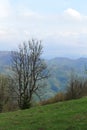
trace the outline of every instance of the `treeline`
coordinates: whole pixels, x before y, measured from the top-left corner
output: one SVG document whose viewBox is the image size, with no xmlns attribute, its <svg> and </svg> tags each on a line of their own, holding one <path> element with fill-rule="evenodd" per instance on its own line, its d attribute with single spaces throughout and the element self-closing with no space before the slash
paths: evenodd
<svg viewBox="0 0 87 130">
<path fill-rule="evenodd" d="M 38 103 L 38 105 L 45 105 L 55 103 L 57 102 L 69 100 L 83 98 L 81 97 L 87 96 L 87 79 L 85 78 L 74 75 L 72 75 L 66 85 L 66 91 L 64 92 L 60 92 L 53 97 L 47 100 L 43 100 Z M 0 75 L 0 112 L 11 111 L 13 111 L 21 108 L 19 107 L 18 103 L 17 99 L 18 101 L 18 98 L 16 92 L 11 88 L 15 87 L 13 83 L 13 80 L 8 76 L 4 75 Z M 34 103 L 31 100 L 32 104 Z"/>
</svg>

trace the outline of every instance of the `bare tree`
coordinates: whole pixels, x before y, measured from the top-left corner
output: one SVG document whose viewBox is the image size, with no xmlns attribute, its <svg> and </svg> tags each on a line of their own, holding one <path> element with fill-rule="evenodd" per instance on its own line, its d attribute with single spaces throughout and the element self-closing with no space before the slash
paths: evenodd
<svg viewBox="0 0 87 130">
<path fill-rule="evenodd" d="M 45 62 L 41 57 L 41 56 L 43 52 L 43 48 L 41 44 L 41 41 L 33 40 L 32 40 L 27 43 L 23 43 L 23 45 L 20 45 L 18 49 L 18 51 L 16 51 L 12 52 L 12 65 L 13 75 L 12 73 L 13 77 L 13 82 L 15 82 L 15 84 L 14 89 L 17 95 L 18 99 L 18 104 L 21 109 L 25 109 L 30 107 L 30 105 L 32 98 L 33 94 L 38 94 L 39 91 L 42 87 L 43 86 L 42 81 L 47 78 L 48 78 L 49 74 L 48 73 L 47 66 Z"/>
<path fill-rule="evenodd" d="M 86 82 L 80 77 L 79 77 L 73 73 L 71 73 L 71 75 L 68 85 L 66 95 L 66 99 L 70 99 L 68 100 L 73 99 L 81 98 L 83 94 L 83 91 L 85 87 L 84 83 Z"/>
</svg>

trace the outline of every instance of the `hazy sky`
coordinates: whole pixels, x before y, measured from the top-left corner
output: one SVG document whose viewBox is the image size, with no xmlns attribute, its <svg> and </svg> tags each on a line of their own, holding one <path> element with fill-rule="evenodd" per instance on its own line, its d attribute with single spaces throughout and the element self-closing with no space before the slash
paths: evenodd
<svg viewBox="0 0 87 130">
<path fill-rule="evenodd" d="M 51 58 L 61 56 L 71 57 L 73 58 L 82 57 L 86 57 L 87 55 L 87 0 L 0 0 L 0 50 L 11 50 L 17 47 L 17 44 L 19 44 L 32 38 L 39 39 L 41 39 L 44 47 L 44 53 L 45 57 Z"/>
</svg>

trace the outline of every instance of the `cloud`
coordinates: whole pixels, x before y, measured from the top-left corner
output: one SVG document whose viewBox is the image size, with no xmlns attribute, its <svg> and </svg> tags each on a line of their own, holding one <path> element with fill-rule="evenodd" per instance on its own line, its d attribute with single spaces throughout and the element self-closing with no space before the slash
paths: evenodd
<svg viewBox="0 0 87 130">
<path fill-rule="evenodd" d="M 82 17 L 80 13 L 74 9 L 70 8 L 66 9 L 64 12 L 67 16 L 72 17 L 72 18 L 81 20 Z"/>
<path fill-rule="evenodd" d="M 68 38 L 72 37 L 74 38 L 78 37 L 79 33 L 84 32 L 84 30 L 86 34 L 86 29 L 84 28 L 83 27 L 83 23 L 78 23 L 80 22 L 76 19 L 80 19 L 83 18 L 83 21 L 86 21 L 86 16 L 82 17 L 84 16 L 82 15 L 77 11 L 75 9 L 69 8 L 64 11 L 63 15 L 61 14 L 42 14 L 32 10 L 23 5 L 17 6 L 15 10 L 15 8 L 12 9 L 12 6 L 9 0 L 3 0 L 3 2 L 0 1 L 2 6 L 3 11 L 0 12 L 5 12 L 0 16 L 7 17 L 7 16 L 9 17 L 4 20 L 1 20 L 4 22 L 0 23 L 0 34 L 1 36 L 10 38 L 10 37 L 12 38 L 16 36 L 20 38 L 19 39 L 23 38 L 25 39 L 29 37 L 39 37 L 43 39 L 43 38 L 45 39 L 47 37 L 54 37 Z M 80 24 L 81 24 L 82 24 L 81 27 Z M 5 3 L 6 1 L 6 5 Z M 11 15 L 10 13 L 11 11 Z M 66 17 L 67 15 L 67 19 Z M 72 19 L 73 17 L 73 21 Z M 79 26 L 79 29 L 78 27 Z M 2 32 L 2 35 L 1 34 Z"/>
<path fill-rule="evenodd" d="M 55 13 L 51 14 L 51 13 L 48 14 L 39 12 L 34 10 L 30 8 L 20 4 L 21 5 L 15 6 L 13 5 L 10 0 L 4 0 L 2 1 L 0 0 L 0 47 L 3 42 L 5 43 L 3 44 L 4 46 L 7 42 L 9 48 L 13 46 L 13 44 L 18 43 L 29 40 L 29 38 L 37 38 L 43 40 L 43 42 L 42 42 L 47 48 L 47 52 L 49 52 L 49 55 L 54 53 L 55 51 L 57 56 L 59 51 L 61 56 L 61 53 L 65 54 L 67 50 L 73 51 L 74 50 L 78 48 L 86 48 L 87 44 L 87 36 L 86 38 L 87 32 L 87 16 L 72 8 L 68 8 L 59 13 Z M 65 48 L 65 52 L 63 53 L 63 52 Z M 84 36 L 85 34 L 85 38 Z"/>
<path fill-rule="evenodd" d="M 12 11 L 11 8 L 11 6 L 9 0 L 2 0 L 4 1 L 0 0 L 0 18 L 6 18 L 10 16 Z"/>
</svg>

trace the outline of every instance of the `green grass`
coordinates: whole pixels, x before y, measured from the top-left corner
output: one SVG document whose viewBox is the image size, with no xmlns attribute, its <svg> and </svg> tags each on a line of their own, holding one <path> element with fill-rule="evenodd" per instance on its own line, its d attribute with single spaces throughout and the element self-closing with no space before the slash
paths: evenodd
<svg viewBox="0 0 87 130">
<path fill-rule="evenodd" d="M 63 102 L 57 103 L 50 105 L 38 107 L 32 108 L 28 110 L 22 110 L 14 112 L 4 113 L 0 114 L 0 130 L 87 130 L 87 98 L 83 98 L 78 100 L 74 100 Z"/>
</svg>

